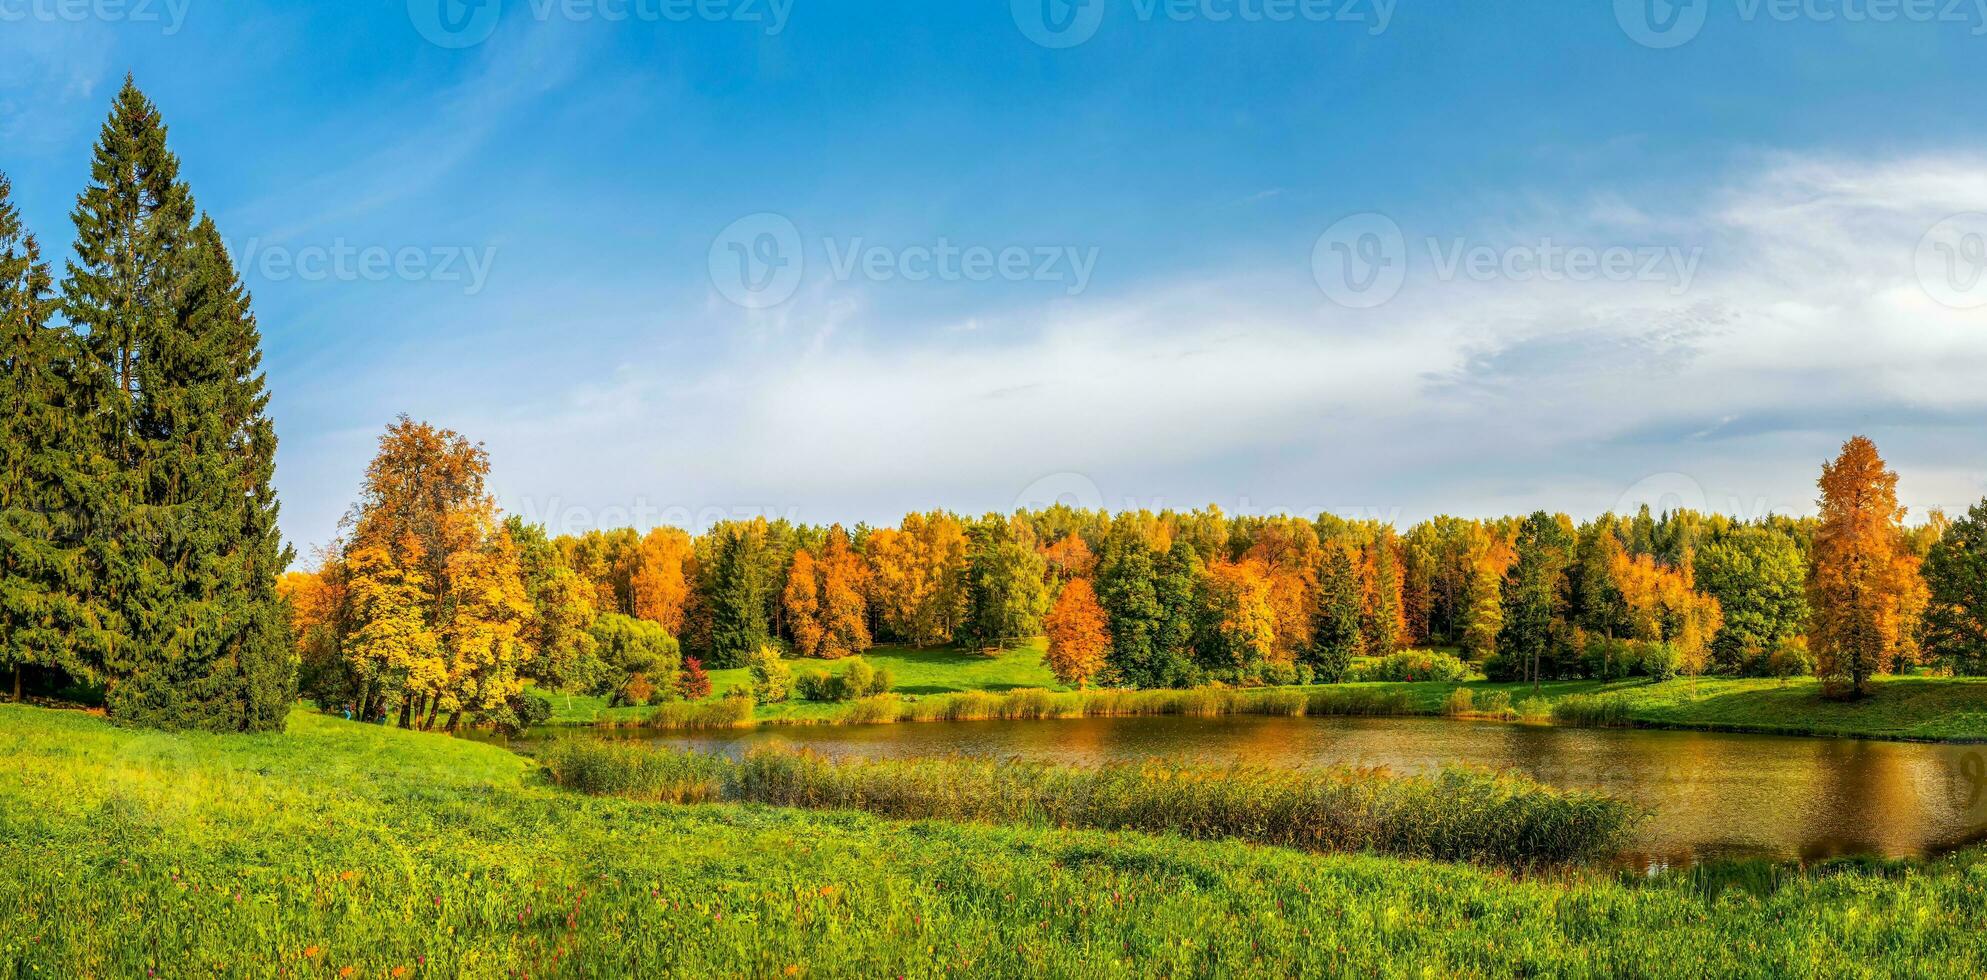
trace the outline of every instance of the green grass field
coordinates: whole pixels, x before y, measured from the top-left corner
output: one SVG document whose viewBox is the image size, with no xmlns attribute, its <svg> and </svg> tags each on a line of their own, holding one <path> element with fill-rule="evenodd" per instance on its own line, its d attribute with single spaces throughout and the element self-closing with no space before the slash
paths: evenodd
<svg viewBox="0 0 1987 980">
<path fill-rule="evenodd" d="M 1040 640 L 992 656 L 949 648 L 876 647 L 863 655 L 873 666 L 889 669 L 893 676 L 893 690 L 906 695 L 919 696 L 971 691 L 1004 691 L 1025 688 L 1064 689 L 1044 663 L 1044 642 Z M 651 709 L 643 707 L 608 708 L 606 697 L 551 695 L 554 724 L 582 724 L 602 720 L 634 721 L 646 716 Z M 754 715 L 759 720 L 832 719 L 843 707 L 799 702 L 761 706 Z M 713 697 L 720 697 L 731 688 L 749 686 L 752 681 L 746 668 L 710 671 Z M 839 671 L 835 662 L 798 659 L 789 661 L 796 672 L 812 668 Z"/>
<path fill-rule="evenodd" d="M 1852 703 L 1824 700 L 1814 679 L 1681 678 L 1657 684 L 1644 680 L 1547 682 L 1535 693 L 1531 684 L 1474 682 L 1466 684 L 1480 704 L 1493 692 L 1504 692 L 1514 705 L 1535 697 L 1551 702 L 1573 694 L 1619 696 L 1628 702 L 1630 718 L 1639 725 L 1747 732 L 1954 741 L 1987 741 L 1987 679 L 1896 677 L 1879 679 L 1875 694 Z M 991 656 L 948 649 L 877 648 L 864 656 L 872 663 L 893 672 L 895 693 L 908 697 L 927 697 L 971 691 L 1003 692 L 1026 688 L 1065 691 L 1043 663 L 1044 650 L 1040 642 Z M 607 708 L 604 698 L 552 694 L 554 724 L 583 724 L 604 720 L 638 722 L 653 710 L 642 707 Z M 1412 714 L 1439 715 L 1456 683 L 1365 683 L 1330 686 L 1341 690 L 1401 691 Z M 757 707 L 753 721 L 763 724 L 835 722 L 849 713 L 850 706 L 796 701 Z M 751 682 L 746 670 L 712 671 L 714 697 Z M 838 669 L 833 663 L 795 660 L 794 669 Z"/>
<path fill-rule="evenodd" d="M 1987 859 L 1976 853 L 1877 874 L 1796 875 L 1765 894 L 1729 889 L 1713 896 L 1684 878 L 1624 884 L 1596 871 L 1529 879 L 1472 867 L 1121 833 L 992 828 L 741 805 L 673 806 L 575 794 L 549 786 L 530 761 L 489 745 L 296 714 L 287 735 L 179 736 L 121 730 L 85 713 L 0 707 L 0 977 L 912 976 L 1321 975 L 1812 975 L 1842 973 L 1978 976 L 1986 969 Z"/>
</svg>

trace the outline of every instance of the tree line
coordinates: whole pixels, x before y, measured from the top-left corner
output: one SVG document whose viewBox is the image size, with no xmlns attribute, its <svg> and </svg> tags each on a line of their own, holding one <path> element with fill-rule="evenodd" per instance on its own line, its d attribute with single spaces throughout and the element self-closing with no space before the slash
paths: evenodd
<svg viewBox="0 0 1987 980">
<path fill-rule="evenodd" d="M 422 725 L 514 711 L 527 685 L 643 702 L 708 692 L 707 668 L 754 667 L 785 656 L 839 660 L 881 643 L 996 651 L 1046 635 L 1048 664 L 1065 683 L 1160 687 L 1328 682 L 1345 679 L 1355 660 L 1420 647 L 1452 647 L 1495 680 L 1821 674 L 1839 694 L 1866 690 L 1871 677 L 1903 666 L 1972 674 L 1985 670 L 1977 580 L 1987 580 L 1987 503 L 1964 519 L 1905 526 L 1891 473 L 1866 438 L 1852 439 L 1823 471 L 1820 515 L 1742 520 L 1685 510 L 1601 516 L 1583 523 L 1549 513 L 1484 520 L 1440 516 L 1408 528 L 1336 517 L 1228 516 L 1219 510 L 1108 512 L 1061 507 L 969 518 L 942 511 L 909 514 L 893 527 L 807 525 L 765 518 L 719 523 L 697 535 L 671 526 L 557 536 L 497 511 L 484 485 L 489 457 L 460 434 L 403 418 L 388 430 L 342 539 L 322 554 L 318 569 L 286 576 L 307 691 L 371 717 Z"/>
<path fill-rule="evenodd" d="M 292 561 L 277 528 L 278 504 L 271 485 L 276 447 L 261 367 L 260 334 L 249 299 L 212 219 L 198 211 L 156 109 L 127 77 L 95 144 L 88 185 L 73 208 L 74 245 L 60 283 L 11 202 L 12 184 L 0 174 L 0 511 L 0 658 L 19 700 L 25 674 L 100 686 L 109 716 L 125 724 L 227 731 L 280 729 L 295 696 L 293 651 L 275 580 Z"/>
</svg>

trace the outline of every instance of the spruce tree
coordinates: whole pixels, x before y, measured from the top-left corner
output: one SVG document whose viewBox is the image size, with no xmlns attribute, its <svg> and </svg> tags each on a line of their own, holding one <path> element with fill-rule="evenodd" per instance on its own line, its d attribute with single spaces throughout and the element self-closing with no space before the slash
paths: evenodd
<svg viewBox="0 0 1987 980">
<path fill-rule="evenodd" d="M 1313 637 L 1308 659 L 1320 681 L 1337 682 L 1344 678 L 1354 658 L 1363 652 L 1361 585 L 1359 573 L 1346 546 L 1335 543 L 1327 546 L 1320 564 L 1318 597 L 1313 619 Z"/>
<path fill-rule="evenodd" d="M 76 250 L 64 288 L 65 313 L 81 336 L 79 365 L 86 448 L 80 455 L 91 590 L 111 638 L 101 655 L 109 712 L 123 723 L 223 731 L 272 729 L 282 726 L 295 676 L 274 579 L 289 561 L 275 527 L 276 503 L 270 484 L 275 446 L 259 364 L 260 339 L 247 299 L 211 221 L 194 222 L 195 210 L 157 111 L 127 77 L 97 144 L 90 185 L 75 208 Z"/>
<path fill-rule="evenodd" d="M 80 678 L 88 675 L 76 651 L 93 634 L 76 597 L 78 563 L 66 487 L 69 453 L 66 409 L 71 333 L 49 324 L 54 310 L 51 275 L 34 237 L 25 233 L 10 199 L 11 186 L 5 175 L 0 175 L 0 666 L 9 672 L 13 699 L 21 699 L 23 667 L 57 668 Z"/>
</svg>

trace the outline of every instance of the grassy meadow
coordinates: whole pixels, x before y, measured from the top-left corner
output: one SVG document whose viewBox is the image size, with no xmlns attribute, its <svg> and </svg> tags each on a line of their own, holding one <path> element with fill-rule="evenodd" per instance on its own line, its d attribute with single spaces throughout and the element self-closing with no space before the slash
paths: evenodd
<svg viewBox="0 0 1987 980">
<path fill-rule="evenodd" d="M 531 761 L 493 746 L 297 713 L 286 734 L 194 737 L 122 730 L 83 713 L 0 705 L 0 947 L 0 977 L 806 976 L 1161 975 L 1815 975 L 1849 972 L 1976 976 L 1987 969 L 1987 858 L 1974 851 L 1929 864 L 1778 876 L 1767 889 L 1711 889 L 1690 877 L 1620 880 L 1595 870 L 1522 875 L 1471 865 L 1343 855 L 1137 833 L 888 820 L 871 814 L 727 804 L 681 806 L 575 793 L 553 786 Z"/>
<path fill-rule="evenodd" d="M 753 707 L 741 724 L 791 724 L 1029 718 L 1112 714 L 1385 714 L 1443 716 L 1456 688 L 1468 689 L 1474 705 L 1509 704 L 1512 710 L 1498 717 L 1537 723 L 1554 721 L 1553 705 L 1572 696 L 1610 702 L 1615 724 L 1722 731 L 1943 741 L 1987 741 L 1987 678 L 1891 677 L 1877 679 L 1874 694 L 1856 701 L 1827 701 L 1815 679 L 1679 678 L 1659 683 L 1640 678 L 1617 681 L 1554 681 L 1535 686 L 1523 683 L 1373 682 L 1298 687 L 1176 692 L 1076 692 L 1058 683 L 1043 662 L 1044 650 L 1039 642 L 993 655 L 949 649 L 876 648 L 864 659 L 893 673 L 895 704 L 819 703 L 797 700 Z M 606 707 L 606 698 L 555 694 L 553 724 L 653 724 L 658 711 L 648 706 Z M 714 702 L 730 689 L 751 685 L 747 670 L 712 671 Z M 668 711 L 660 727 L 708 727 L 668 720 L 685 715 L 680 705 Z M 838 670 L 834 662 L 796 660 L 793 668 Z M 1560 713 L 1559 723 L 1578 723 L 1579 714 Z"/>
</svg>

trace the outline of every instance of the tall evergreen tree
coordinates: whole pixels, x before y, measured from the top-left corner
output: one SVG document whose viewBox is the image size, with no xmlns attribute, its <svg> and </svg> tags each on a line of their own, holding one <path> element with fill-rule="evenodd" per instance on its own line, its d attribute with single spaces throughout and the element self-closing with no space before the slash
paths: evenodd
<svg viewBox="0 0 1987 980">
<path fill-rule="evenodd" d="M 10 199 L 11 183 L 0 174 L 0 668 L 10 672 L 13 698 L 21 699 L 24 666 L 59 668 L 76 675 L 87 673 L 76 654 L 78 642 L 91 634 L 75 596 L 79 567 L 65 476 L 70 458 L 67 372 L 73 334 L 49 324 L 54 307 L 51 276 L 34 237 L 25 233 Z"/>
<path fill-rule="evenodd" d="M 245 293 L 211 222 L 199 222 L 156 109 L 127 78 L 97 143 L 90 184 L 72 214 L 78 238 L 63 293 L 67 318 L 81 334 L 79 369 L 86 445 L 79 455 L 86 518 L 91 592 L 112 635 L 101 657 L 111 715 L 128 724 L 226 731 L 280 729 L 293 693 L 294 665 L 275 580 L 289 560 L 278 533 L 272 479 L 275 444 L 260 367 L 260 337 Z"/>
<path fill-rule="evenodd" d="M 767 589 L 758 570 L 747 528 L 725 528 L 709 577 L 709 601 L 711 608 L 711 655 L 714 664 L 726 667 L 743 664 L 748 656 L 767 642 L 771 634 L 767 617 L 764 593 Z"/>
<path fill-rule="evenodd" d="M 1343 680 L 1353 659 L 1363 652 L 1361 584 L 1358 569 L 1345 545 L 1336 543 L 1326 547 L 1319 572 L 1318 602 L 1315 613 L 1312 645 L 1308 657 L 1320 681 L 1334 682 Z"/>
<path fill-rule="evenodd" d="M 1542 511 L 1530 515 L 1520 526 L 1515 545 L 1516 559 L 1506 574 L 1498 648 L 1501 655 L 1523 666 L 1525 678 L 1537 684 L 1547 664 L 1548 654 L 1553 653 L 1555 621 L 1565 610 L 1566 570 L 1572 561 L 1574 549 L 1573 535 L 1558 519 Z"/>
</svg>

